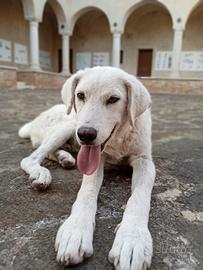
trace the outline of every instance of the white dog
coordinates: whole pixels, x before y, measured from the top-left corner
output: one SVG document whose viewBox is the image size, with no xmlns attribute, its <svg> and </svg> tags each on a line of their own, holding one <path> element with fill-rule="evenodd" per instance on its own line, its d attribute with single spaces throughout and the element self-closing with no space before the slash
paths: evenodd
<svg viewBox="0 0 203 270">
<path fill-rule="evenodd" d="M 121 223 L 117 228 L 116 236 L 111 250 L 109 254 L 109 260 L 118 270 L 144 270 L 150 266 L 152 255 L 152 239 L 148 227 L 151 194 L 155 177 L 155 169 L 151 154 L 151 114 L 150 109 L 151 101 L 149 93 L 142 84 L 133 76 L 119 69 L 110 67 L 97 67 L 78 72 L 66 81 L 62 89 L 62 98 L 66 106 L 62 105 L 57 105 L 39 115 L 36 119 L 22 127 L 19 132 L 19 137 L 30 138 L 34 147 L 37 148 L 30 156 L 22 160 L 21 165 L 22 169 L 29 174 L 34 188 L 46 188 L 51 182 L 51 176 L 49 171 L 40 165 L 46 156 L 57 159 L 62 166 L 73 166 L 75 161 L 71 154 L 61 149 L 62 145 L 73 138 L 73 145 L 77 141 L 80 148 L 77 158 L 77 164 L 80 171 L 84 174 L 82 184 L 69 217 L 61 226 L 57 234 L 55 246 L 57 253 L 57 261 L 66 265 L 79 263 L 93 254 L 93 246 L 92 246 L 98 195 L 103 179 L 104 161 L 119 163 L 126 159 L 133 169 L 132 180 L 132 194 L 127 203 Z"/>
</svg>

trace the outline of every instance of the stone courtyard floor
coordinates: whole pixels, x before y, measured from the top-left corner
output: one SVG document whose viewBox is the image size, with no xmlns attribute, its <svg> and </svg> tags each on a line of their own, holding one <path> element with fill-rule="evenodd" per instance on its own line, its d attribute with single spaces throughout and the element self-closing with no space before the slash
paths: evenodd
<svg viewBox="0 0 203 270">
<path fill-rule="evenodd" d="M 53 181 L 52 185 L 47 191 L 41 192 L 34 191 L 30 187 L 27 175 L 19 167 L 20 160 L 31 153 L 32 149 L 29 141 L 18 138 L 17 133 L 19 127 L 43 110 L 60 101 L 59 91 L 47 90 L 22 90 L 10 91 L 1 89 L 0 94 L 0 269 L 37 270 L 44 270 L 63 269 L 55 261 L 54 241 L 57 229 L 62 221 L 68 216 L 81 182 L 81 175 L 76 169 L 68 171 L 61 168 L 58 164 L 46 160 L 45 165 L 51 170 Z M 157 175 L 152 197 L 152 206 L 149 224 L 154 243 L 154 255 L 151 270 L 203 270 L 203 187 L 202 183 L 203 175 L 203 96 L 167 95 L 153 95 L 153 155 L 156 166 Z M 83 264 L 68 269 L 108 270 L 113 269 L 106 258 L 113 242 L 115 226 L 120 222 L 123 211 L 123 206 L 130 194 L 130 174 L 124 171 L 106 171 L 104 183 L 100 193 L 96 221 L 97 225 L 94 240 L 94 256 Z"/>
</svg>

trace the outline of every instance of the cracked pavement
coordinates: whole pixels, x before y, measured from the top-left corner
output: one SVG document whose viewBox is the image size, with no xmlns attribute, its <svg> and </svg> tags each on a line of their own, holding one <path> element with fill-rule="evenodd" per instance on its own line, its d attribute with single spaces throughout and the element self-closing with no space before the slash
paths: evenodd
<svg viewBox="0 0 203 270">
<path fill-rule="evenodd" d="M 30 141 L 18 138 L 17 133 L 19 127 L 50 106 L 60 102 L 60 92 L 55 90 L 0 90 L 0 216 L 0 269 L 33 270 L 41 269 L 45 270 L 64 269 L 55 262 L 54 243 L 56 232 L 60 224 L 69 214 L 81 182 L 81 175 L 76 169 L 67 171 L 54 162 L 45 161 L 45 166 L 50 169 L 53 179 L 51 187 L 46 192 L 38 192 L 31 189 L 27 175 L 20 169 L 19 164 L 22 158 L 29 155 L 32 151 Z M 202 196 L 203 186 L 202 182 L 203 168 L 203 96 L 154 94 L 152 98 L 153 102 L 152 112 L 153 118 L 153 155 L 156 167 L 157 175 L 152 197 L 152 205 L 149 225 L 154 243 L 154 253 L 151 270 L 203 270 L 203 203 Z M 103 185 L 100 193 L 96 221 L 96 229 L 94 239 L 94 256 L 77 267 L 69 267 L 69 269 L 108 270 L 113 269 L 107 259 L 108 253 L 112 245 L 116 226 L 120 222 L 125 204 L 130 194 L 130 170 L 120 169 L 106 171 Z"/>
</svg>

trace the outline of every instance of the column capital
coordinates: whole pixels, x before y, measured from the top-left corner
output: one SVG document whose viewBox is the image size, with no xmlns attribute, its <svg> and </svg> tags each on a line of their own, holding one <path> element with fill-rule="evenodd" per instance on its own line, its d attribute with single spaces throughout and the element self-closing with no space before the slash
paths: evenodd
<svg viewBox="0 0 203 270">
<path fill-rule="evenodd" d="M 58 33 L 62 36 L 66 36 L 70 37 L 71 36 L 70 32 L 65 31 L 61 31 Z"/>
<path fill-rule="evenodd" d="M 39 18 L 31 16 L 26 16 L 25 19 L 31 23 L 32 22 L 40 23 L 41 21 Z"/>
<path fill-rule="evenodd" d="M 30 20 L 29 22 L 30 26 L 38 27 L 39 23 L 38 21 Z"/>
<path fill-rule="evenodd" d="M 119 35 L 123 34 L 124 30 L 122 26 L 119 21 L 115 20 L 116 21 L 111 21 L 110 28 L 111 33 L 114 34 L 114 33 L 117 34 L 121 34 Z"/>
<path fill-rule="evenodd" d="M 64 23 L 65 24 L 61 23 L 58 25 L 58 30 L 60 35 L 67 35 L 71 36 L 72 34 L 71 30 L 68 28 L 70 28 L 69 25 Z"/>
<path fill-rule="evenodd" d="M 183 27 L 173 27 L 173 31 L 176 32 L 184 32 L 185 28 Z"/>
<path fill-rule="evenodd" d="M 114 35 L 122 35 L 122 31 L 118 30 L 113 30 L 111 33 Z"/>
</svg>

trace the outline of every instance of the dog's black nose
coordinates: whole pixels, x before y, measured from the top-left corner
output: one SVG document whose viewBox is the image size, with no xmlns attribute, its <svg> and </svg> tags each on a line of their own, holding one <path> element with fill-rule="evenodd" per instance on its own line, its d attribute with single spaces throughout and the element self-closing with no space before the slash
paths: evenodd
<svg viewBox="0 0 203 270">
<path fill-rule="evenodd" d="M 94 140 L 97 136 L 97 132 L 96 129 L 87 127 L 80 127 L 77 132 L 77 134 L 79 138 L 81 141 L 82 142 L 86 144 L 88 144 L 94 141 Z"/>
</svg>

